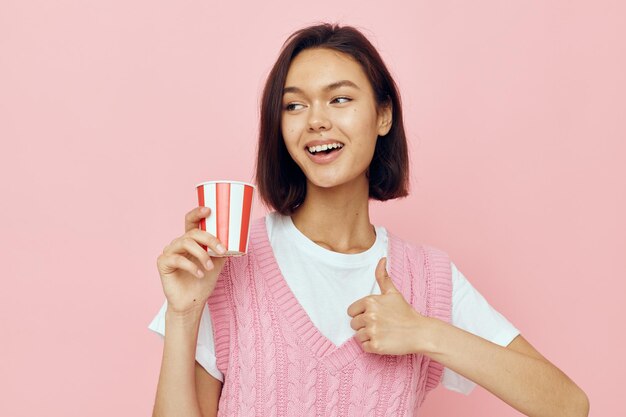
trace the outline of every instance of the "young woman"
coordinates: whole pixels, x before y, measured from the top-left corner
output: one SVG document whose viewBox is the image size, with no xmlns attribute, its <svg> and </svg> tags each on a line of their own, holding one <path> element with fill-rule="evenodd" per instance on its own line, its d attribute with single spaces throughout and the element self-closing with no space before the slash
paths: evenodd
<svg viewBox="0 0 626 417">
<path fill-rule="evenodd" d="M 409 164 L 399 96 L 390 74 L 373 46 L 355 28 L 324 24 L 303 29 L 290 36 L 268 78 L 263 95 L 256 178 L 260 196 L 274 211 L 252 225 L 248 255 L 238 258 L 210 258 L 200 245 L 224 251 L 215 237 L 198 229 L 199 220 L 212 214 L 200 207 L 187 212 L 185 233 L 167 245 L 156 261 L 167 301 L 149 327 L 165 336 L 163 358 L 154 409 L 154 416 L 414 416 L 427 393 L 441 382 L 449 389 L 468 393 L 477 383 L 527 416 L 587 416 L 589 404 L 585 393 L 534 348 L 472 288 L 443 251 L 429 246 L 408 243 L 369 221 L 369 199 L 384 201 L 407 195 Z"/>
</svg>

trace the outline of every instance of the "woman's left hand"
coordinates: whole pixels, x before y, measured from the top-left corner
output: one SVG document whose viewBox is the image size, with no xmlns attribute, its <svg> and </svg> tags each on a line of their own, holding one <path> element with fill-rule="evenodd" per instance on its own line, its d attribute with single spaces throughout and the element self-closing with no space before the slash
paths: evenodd
<svg viewBox="0 0 626 417">
<path fill-rule="evenodd" d="M 365 352 L 392 355 L 401 355 L 413 353 L 420 353 L 426 341 L 426 330 L 430 320 L 416 311 L 404 298 L 394 285 L 386 270 L 386 258 L 382 258 L 379 262 L 376 269 L 376 278 L 381 290 L 381 295 L 371 295 L 358 300 L 349 306 L 347 312 L 352 318 L 350 325 L 357 332 L 355 336 Z"/>
</svg>

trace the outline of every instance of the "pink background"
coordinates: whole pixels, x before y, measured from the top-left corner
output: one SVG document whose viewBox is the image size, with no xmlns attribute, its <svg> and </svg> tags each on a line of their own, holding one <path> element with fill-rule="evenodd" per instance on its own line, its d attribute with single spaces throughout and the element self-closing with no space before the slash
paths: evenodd
<svg viewBox="0 0 626 417">
<path fill-rule="evenodd" d="M 163 247 L 182 232 L 184 213 L 196 205 L 195 183 L 211 179 L 252 180 L 260 89 L 284 39 L 296 28 L 324 19 L 362 27 L 386 60 L 402 91 L 413 164 L 411 197 L 373 207 L 373 220 L 403 237 L 444 248 L 476 288 L 542 352 L 589 393 L 593 416 L 618 416 L 623 412 L 624 332 L 626 249 L 626 152 L 624 123 L 626 88 L 625 5 L 619 1 L 455 1 L 390 3 L 357 1 L 277 2 L 146 1 L 51 1 L 3 0 L 0 5 L 1 268 L 0 416 L 138 416 L 151 414 L 163 342 L 146 327 L 164 300 L 155 263 Z M 469 397 L 438 388 L 423 407 L 423 416 L 514 416 L 519 414 L 480 387 Z M 264 214 L 257 204 L 255 217 Z"/>
</svg>

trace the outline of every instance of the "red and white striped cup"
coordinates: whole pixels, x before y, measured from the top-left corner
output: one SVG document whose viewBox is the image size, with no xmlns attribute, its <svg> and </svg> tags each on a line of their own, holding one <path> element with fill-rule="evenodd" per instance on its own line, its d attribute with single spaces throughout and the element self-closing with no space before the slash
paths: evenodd
<svg viewBox="0 0 626 417">
<path fill-rule="evenodd" d="M 217 237 L 227 249 L 226 255 L 219 255 L 208 249 L 209 256 L 241 256 L 247 252 L 252 206 L 252 201 L 255 187 L 250 184 L 237 181 L 225 180 L 221 181 L 208 181 L 196 185 L 199 205 L 208 207 L 212 210 L 209 216 L 201 220 L 200 228 Z M 206 246 L 202 245 L 206 251 Z"/>
</svg>

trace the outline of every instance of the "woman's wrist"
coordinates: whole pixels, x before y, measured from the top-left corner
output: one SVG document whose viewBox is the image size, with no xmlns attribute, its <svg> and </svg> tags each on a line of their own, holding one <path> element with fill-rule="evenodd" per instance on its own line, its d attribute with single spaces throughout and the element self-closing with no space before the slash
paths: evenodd
<svg viewBox="0 0 626 417">
<path fill-rule="evenodd" d="M 200 306 L 194 307 L 187 310 L 181 311 L 174 310 L 168 307 L 165 313 L 165 318 L 166 324 L 170 323 L 175 326 L 194 326 L 199 323 L 202 315 L 204 305 Z"/>
<path fill-rule="evenodd" d="M 431 356 L 439 352 L 439 346 L 441 337 L 447 323 L 435 318 L 422 316 L 420 326 L 420 331 L 416 332 L 415 333 L 417 337 L 414 343 L 416 352 L 424 355 Z"/>
</svg>

